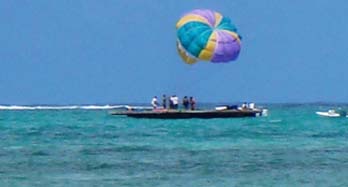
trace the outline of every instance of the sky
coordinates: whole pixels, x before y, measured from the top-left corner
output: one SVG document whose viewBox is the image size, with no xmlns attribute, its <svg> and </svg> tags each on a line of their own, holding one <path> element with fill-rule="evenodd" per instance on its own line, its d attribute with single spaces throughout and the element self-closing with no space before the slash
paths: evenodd
<svg viewBox="0 0 348 187">
<path fill-rule="evenodd" d="M 26 0 L 20 1 L 2 0 L 0 4 L 0 104 L 16 104 L 20 105 L 43 104 L 84 104 L 141 103 L 149 102 L 153 96 L 177 94 L 180 98 L 186 95 L 196 97 L 198 102 L 231 102 L 248 101 L 268 103 L 315 102 L 348 102 L 348 28 L 347 19 L 348 1 L 340 0 L 331 1 L 325 0 L 308 1 L 298 0 L 265 0 L 261 1 L 249 0 L 123 0 L 62 0 L 56 1 L 38 0 L 32 1 Z M 175 24 L 183 14 L 197 8 L 215 10 L 232 19 L 243 38 L 241 52 L 238 60 L 225 64 L 200 63 L 193 65 L 183 63 L 176 51 L 176 33 Z"/>
</svg>

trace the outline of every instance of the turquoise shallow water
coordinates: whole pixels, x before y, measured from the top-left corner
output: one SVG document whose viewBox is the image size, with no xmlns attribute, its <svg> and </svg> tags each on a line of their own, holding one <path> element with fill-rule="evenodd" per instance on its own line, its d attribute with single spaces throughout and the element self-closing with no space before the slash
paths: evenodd
<svg viewBox="0 0 348 187">
<path fill-rule="evenodd" d="M 110 116 L 106 110 L 28 110 L 14 111 L 4 110 L 0 111 L 0 186 L 132 186 L 136 187 L 151 186 L 348 186 L 348 118 L 330 119 L 316 116 L 315 111 L 329 109 L 331 106 L 309 105 L 269 105 L 269 117 L 233 119 L 152 120 Z"/>
</svg>

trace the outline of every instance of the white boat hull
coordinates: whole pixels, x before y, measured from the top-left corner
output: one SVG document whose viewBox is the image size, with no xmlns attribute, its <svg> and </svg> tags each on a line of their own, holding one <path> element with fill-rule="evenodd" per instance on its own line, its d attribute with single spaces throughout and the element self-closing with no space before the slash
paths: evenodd
<svg viewBox="0 0 348 187">
<path fill-rule="evenodd" d="M 316 114 L 321 116 L 328 117 L 341 117 L 339 113 L 325 112 L 316 112 Z"/>
</svg>

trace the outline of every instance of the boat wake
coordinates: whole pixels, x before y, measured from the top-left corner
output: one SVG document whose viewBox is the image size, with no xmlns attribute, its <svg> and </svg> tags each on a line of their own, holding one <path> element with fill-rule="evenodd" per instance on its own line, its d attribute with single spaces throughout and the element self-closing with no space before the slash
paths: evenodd
<svg viewBox="0 0 348 187">
<path fill-rule="evenodd" d="M 280 119 L 272 119 L 274 120 L 269 120 L 270 123 L 280 123 L 284 120 Z"/>
</svg>

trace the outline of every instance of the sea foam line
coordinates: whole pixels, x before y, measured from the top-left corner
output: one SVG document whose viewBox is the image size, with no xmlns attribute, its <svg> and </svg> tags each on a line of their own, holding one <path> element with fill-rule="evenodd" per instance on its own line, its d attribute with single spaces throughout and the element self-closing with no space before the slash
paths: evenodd
<svg viewBox="0 0 348 187">
<path fill-rule="evenodd" d="M 73 110 L 77 109 L 92 110 L 98 110 L 117 109 L 126 109 L 130 107 L 129 105 L 83 105 L 55 106 L 29 106 L 11 105 L 0 105 L 0 110 Z"/>
</svg>

